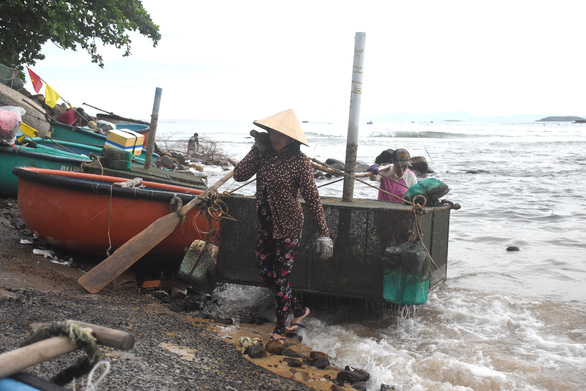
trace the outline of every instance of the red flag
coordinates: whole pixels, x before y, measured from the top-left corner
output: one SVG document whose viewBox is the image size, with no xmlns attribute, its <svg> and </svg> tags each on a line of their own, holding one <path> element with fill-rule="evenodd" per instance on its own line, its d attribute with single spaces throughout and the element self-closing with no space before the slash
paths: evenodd
<svg viewBox="0 0 586 391">
<path fill-rule="evenodd" d="M 40 77 L 29 68 L 27 67 L 29 74 L 31 80 L 33 85 L 34 90 L 38 93 L 40 90 L 43 84 Z"/>
</svg>

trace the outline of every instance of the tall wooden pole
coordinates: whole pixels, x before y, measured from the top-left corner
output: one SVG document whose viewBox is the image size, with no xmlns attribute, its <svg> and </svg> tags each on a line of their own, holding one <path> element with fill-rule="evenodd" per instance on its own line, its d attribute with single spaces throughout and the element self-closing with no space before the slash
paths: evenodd
<svg viewBox="0 0 586 391">
<path fill-rule="evenodd" d="M 144 169 L 150 169 L 152 158 L 155 142 L 156 132 L 158 120 L 160 103 L 161 99 L 162 89 L 158 87 L 156 89 L 150 125 L 149 130 L 149 134 L 145 159 Z"/>
<path fill-rule="evenodd" d="M 354 58 L 352 76 L 349 121 L 346 152 L 345 167 L 345 172 L 349 175 L 344 178 L 342 201 L 349 202 L 353 202 L 353 196 L 354 182 L 353 178 L 355 171 L 358 142 L 359 118 L 362 90 L 362 83 L 364 56 L 365 38 L 365 32 L 357 32 L 355 38 Z"/>
</svg>

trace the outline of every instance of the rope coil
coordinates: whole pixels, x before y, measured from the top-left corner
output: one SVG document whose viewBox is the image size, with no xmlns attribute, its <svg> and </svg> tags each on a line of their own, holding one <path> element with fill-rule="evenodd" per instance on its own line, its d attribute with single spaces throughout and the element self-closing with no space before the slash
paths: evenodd
<svg viewBox="0 0 586 391">
<path fill-rule="evenodd" d="M 82 360 L 68 368 L 60 372 L 51 379 L 51 382 L 62 386 L 77 378 L 89 373 L 96 363 L 100 361 L 101 357 L 100 351 L 97 345 L 96 340 L 88 330 L 72 322 L 67 321 L 65 322 L 57 322 L 43 326 L 38 329 L 28 338 L 23 342 L 21 346 L 25 346 L 53 337 L 67 337 L 79 348 L 84 350 L 87 354 Z"/>
</svg>

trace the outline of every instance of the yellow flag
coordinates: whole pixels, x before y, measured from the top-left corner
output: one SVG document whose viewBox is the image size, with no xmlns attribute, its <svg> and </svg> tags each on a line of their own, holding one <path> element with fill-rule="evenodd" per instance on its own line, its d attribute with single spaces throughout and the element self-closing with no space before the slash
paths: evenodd
<svg viewBox="0 0 586 391">
<path fill-rule="evenodd" d="M 45 102 L 49 107 L 53 108 L 56 104 L 60 96 L 57 92 L 46 83 L 45 96 Z"/>
</svg>

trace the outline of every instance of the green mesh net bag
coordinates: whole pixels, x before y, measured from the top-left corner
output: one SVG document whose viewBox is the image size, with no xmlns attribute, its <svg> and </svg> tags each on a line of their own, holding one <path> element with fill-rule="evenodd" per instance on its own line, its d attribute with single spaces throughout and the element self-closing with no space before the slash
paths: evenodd
<svg viewBox="0 0 586 391">
<path fill-rule="evenodd" d="M 423 196 L 427 199 L 427 205 L 433 206 L 439 204 L 439 198 L 443 197 L 448 193 L 450 189 L 446 184 L 435 178 L 428 178 L 417 183 L 409 188 L 405 195 L 405 200 L 412 202 L 414 201 L 420 203 L 420 198 L 416 200 L 414 198 L 420 195 Z"/>
<path fill-rule="evenodd" d="M 430 256 L 425 247 L 421 241 L 417 241 L 412 243 L 407 242 L 399 245 L 387 247 L 383 256 L 383 266 L 384 270 L 383 279 L 383 297 L 386 301 L 402 305 L 419 305 L 423 304 L 427 301 L 429 289 L 429 281 L 432 261 Z"/>
</svg>

